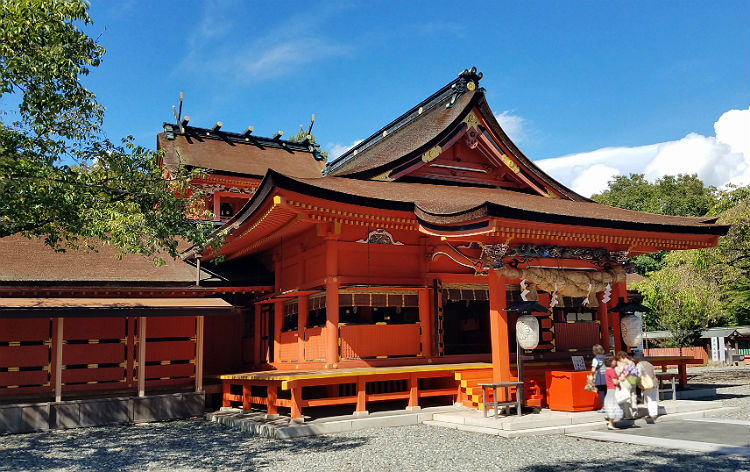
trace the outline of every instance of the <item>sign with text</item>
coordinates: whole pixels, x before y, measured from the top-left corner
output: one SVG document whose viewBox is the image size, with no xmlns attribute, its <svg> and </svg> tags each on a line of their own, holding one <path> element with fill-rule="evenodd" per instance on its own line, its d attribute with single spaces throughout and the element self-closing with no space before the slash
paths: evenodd
<svg viewBox="0 0 750 472">
<path fill-rule="evenodd" d="M 577 371 L 581 371 L 586 370 L 586 366 L 585 364 L 584 357 L 582 356 L 571 356 L 571 361 L 572 359 L 574 369 Z"/>
</svg>

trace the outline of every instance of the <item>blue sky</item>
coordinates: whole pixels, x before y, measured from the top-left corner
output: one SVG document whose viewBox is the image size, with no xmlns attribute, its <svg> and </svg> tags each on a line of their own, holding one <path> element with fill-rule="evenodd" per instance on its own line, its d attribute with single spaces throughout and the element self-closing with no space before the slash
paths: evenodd
<svg viewBox="0 0 750 472">
<path fill-rule="evenodd" d="M 230 132 L 254 125 L 257 134 L 269 136 L 279 129 L 291 135 L 316 113 L 315 136 L 324 148 L 338 152 L 382 126 L 454 78 L 462 69 L 475 66 L 485 74 L 482 80 L 490 105 L 521 149 L 555 177 L 572 186 L 578 180 L 581 192 L 591 192 L 590 177 L 599 183 L 614 175 L 656 167 L 651 176 L 694 170 L 673 156 L 705 147 L 695 159 L 699 176 L 723 166 L 730 170 L 707 178 L 717 185 L 748 175 L 747 119 L 750 96 L 750 1 L 550 1 L 490 2 L 144 2 L 94 2 L 90 11 L 95 24 L 86 30 L 108 50 L 103 63 L 85 81 L 107 108 L 105 127 L 111 138 L 132 134 L 140 144 L 153 147 L 162 122 L 172 120 L 171 109 L 181 91 L 185 93 L 184 111 L 194 125 L 210 127 L 219 119 Z M 730 114 L 722 131 L 714 125 L 731 109 L 739 114 Z M 660 143 L 676 143 L 665 158 Z"/>
</svg>

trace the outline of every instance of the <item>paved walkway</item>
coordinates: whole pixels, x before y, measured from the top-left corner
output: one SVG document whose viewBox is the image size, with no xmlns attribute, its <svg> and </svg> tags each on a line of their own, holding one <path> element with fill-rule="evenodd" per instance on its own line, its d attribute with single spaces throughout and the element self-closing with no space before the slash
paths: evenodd
<svg viewBox="0 0 750 472">
<path fill-rule="evenodd" d="M 723 419 L 696 418 L 649 424 L 625 429 L 618 431 L 593 431 L 569 433 L 568 436 L 588 439 L 644 445 L 653 445 L 657 437 L 659 447 L 719 454 L 739 455 L 750 457 L 750 421 Z"/>
</svg>

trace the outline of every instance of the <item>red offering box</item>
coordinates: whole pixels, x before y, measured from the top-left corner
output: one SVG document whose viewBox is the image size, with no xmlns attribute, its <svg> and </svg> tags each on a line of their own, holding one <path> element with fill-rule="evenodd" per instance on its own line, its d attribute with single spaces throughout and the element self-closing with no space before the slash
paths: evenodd
<svg viewBox="0 0 750 472">
<path fill-rule="evenodd" d="M 600 407 L 598 393 L 588 391 L 584 389 L 589 371 L 546 371 L 547 399 L 548 406 L 552 410 L 577 412 L 578 411 L 589 411 L 598 409 Z"/>
</svg>

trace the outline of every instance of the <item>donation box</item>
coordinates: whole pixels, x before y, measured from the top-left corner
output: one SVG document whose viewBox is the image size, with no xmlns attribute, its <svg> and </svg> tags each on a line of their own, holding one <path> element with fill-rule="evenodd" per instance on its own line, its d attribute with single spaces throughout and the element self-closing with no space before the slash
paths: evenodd
<svg viewBox="0 0 750 472">
<path fill-rule="evenodd" d="M 585 390 L 588 375 L 591 371 L 546 371 L 546 396 L 548 407 L 552 410 L 577 412 L 578 411 L 588 411 L 600 408 L 598 393 Z"/>
</svg>

